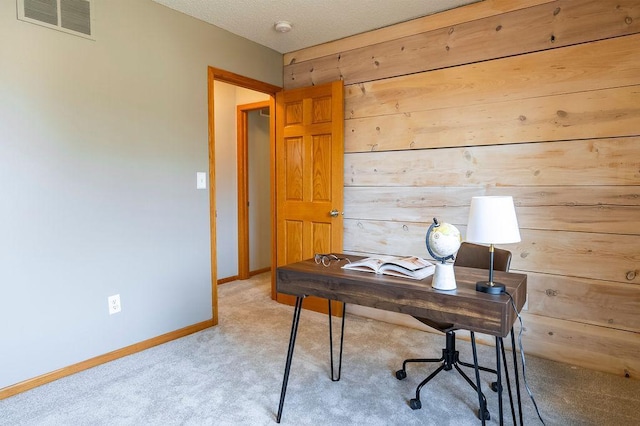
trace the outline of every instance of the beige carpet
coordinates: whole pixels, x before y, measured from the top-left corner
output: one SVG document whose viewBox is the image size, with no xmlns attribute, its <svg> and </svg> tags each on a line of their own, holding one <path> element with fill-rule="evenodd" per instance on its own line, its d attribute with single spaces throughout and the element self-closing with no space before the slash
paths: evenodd
<svg viewBox="0 0 640 426">
<path fill-rule="evenodd" d="M 275 425 L 293 308 L 270 301 L 269 275 L 264 274 L 251 280 L 229 283 L 220 287 L 220 322 L 218 326 L 40 387 L 0 401 L 0 425 Z M 406 357 L 440 356 L 443 340 L 442 336 L 354 316 L 347 316 L 342 379 L 334 383 L 329 380 L 328 339 L 326 316 L 303 310 L 282 421 L 284 425 L 476 425 L 477 395 L 455 372 L 443 372 L 423 389 L 421 410 L 412 410 L 408 404 L 417 384 L 435 367 L 410 367 L 406 380 L 398 381 L 394 374 Z M 527 376 L 546 425 L 640 425 L 640 381 L 590 371 L 527 356 Z M 492 417 L 488 424 L 498 425 L 496 395 L 485 387 L 492 379 L 486 372 L 482 377 Z M 525 424 L 541 424 L 523 388 Z M 480 346 L 481 363 L 490 364 L 495 353 L 492 347 Z M 461 341 L 458 345 L 462 359 L 471 360 L 469 344 Z M 512 424 L 509 415 L 504 423 Z"/>
</svg>

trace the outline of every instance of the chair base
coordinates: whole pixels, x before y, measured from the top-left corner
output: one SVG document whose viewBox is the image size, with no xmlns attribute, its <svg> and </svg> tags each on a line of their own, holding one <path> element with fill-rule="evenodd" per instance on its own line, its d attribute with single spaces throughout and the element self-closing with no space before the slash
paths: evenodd
<svg viewBox="0 0 640 426">
<path fill-rule="evenodd" d="M 396 378 L 401 381 L 407 377 L 406 369 L 408 363 L 441 363 L 441 365 L 417 386 L 415 398 L 410 400 L 409 404 L 412 409 L 420 409 L 422 405 L 420 398 L 421 388 L 442 371 L 447 371 L 455 369 L 476 392 L 478 392 L 477 386 L 458 365 L 476 369 L 474 365 L 459 360 L 459 353 L 455 347 L 455 333 L 449 330 L 446 334 L 446 346 L 442 350 L 442 356 L 439 358 L 430 358 L 408 359 L 403 362 L 402 369 L 396 371 Z M 496 371 L 488 368 L 479 366 L 478 369 L 496 374 Z M 490 420 L 490 413 L 485 409 L 484 420 Z M 497 382 L 493 382 L 490 389 L 498 391 Z M 485 395 L 481 394 L 484 401 L 484 406 L 487 407 Z M 478 409 L 478 418 L 482 418 Z"/>
</svg>

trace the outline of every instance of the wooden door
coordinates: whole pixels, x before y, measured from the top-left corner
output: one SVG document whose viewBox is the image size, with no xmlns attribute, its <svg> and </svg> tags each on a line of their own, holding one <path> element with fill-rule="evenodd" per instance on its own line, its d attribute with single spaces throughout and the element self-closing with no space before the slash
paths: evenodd
<svg viewBox="0 0 640 426">
<path fill-rule="evenodd" d="M 323 85 L 279 92 L 276 97 L 276 265 L 280 266 L 313 257 L 315 253 L 338 253 L 342 252 L 343 232 L 343 185 L 344 123 L 343 82 L 337 81 Z M 306 298 L 303 307 L 323 312 L 327 311 L 326 299 Z M 291 296 L 277 293 L 276 298 L 279 302 L 293 304 L 295 299 Z M 331 309 L 341 316 L 337 306 Z"/>
</svg>

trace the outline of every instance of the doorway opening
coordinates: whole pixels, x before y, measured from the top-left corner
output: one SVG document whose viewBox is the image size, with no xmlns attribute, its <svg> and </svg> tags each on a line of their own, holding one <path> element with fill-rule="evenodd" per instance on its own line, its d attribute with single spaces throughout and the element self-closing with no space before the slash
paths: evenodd
<svg viewBox="0 0 640 426">
<path fill-rule="evenodd" d="M 215 83 L 220 82 L 240 88 L 247 89 L 267 95 L 267 101 L 270 111 L 275 111 L 275 95 L 281 88 L 219 69 L 208 67 L 208 93 L 209 149 L 209 179 L 211 252 L 212 296 L 212 315 L 214 325 L 218 323 L 218 294 L 217 290 L 219 266 L 227 267 L 227 260 L 219 260 L 219 254 L 229 255 L 229 251 L 225 248 L 225 243 L 232 240 L 235 246 L 238 236 L 234 226 L 228 227 L 234 229 L 232 237 L 219 231 L 228 231 L 227 225 L 222 230 L 218 230 L 219 207 L 225 207 L 226 203 L 216 201 L 218 194 L 224 199 L 224 192 L 228 190 L 228 185 L 219 187 L 216 175 L 218 171 L 216 167 L 216 135 L 218 128 L 233 126 L 233 120 L 221 120 L 217 115 L 216 107 L 221 107 L 219 98 L 216 102 Z M 275 212 L 274 178 L 275 174 L 275 114 L 269 114 L 269 183 L 269 205 L 271 221 L 270 227 L 273 235 Z M 275 247 L 274 238 L 271 238 L 271 265 L 275 264 Z M 238 214 L 234 201 L 233 222 L 237 222 Z M 233 265 L 237 264 L 236 251 L 233 250 Z M 275 289 L 272 284 L 272 298 L 275 298 Z M 237 197 L 237 191 L 232 190 L 234 199 Z M 237 277 L 237 270 L 232 274 Z M 236 148 L 235 142 L 233 148 L 234 152 Z M 237 159 L 232 162 L 237 165 Z M 272 282 L 274 272 L 272 267 Z M 235 107 L 232 116 L 235 116 Z M 235 182 L 231 186 L 235 188 Z M 219 239 L 221 244 L 217 244 Z"/>
<path fill-rule="evenodd" d="M 269 138 L 270 130 L 269 124 L 270 110 L 268 101 L 237 105 L 237 133 L 238 223 L 238 279 L 242 280 L 247 279 L 254 275 L 270 270 L 271 254 L 271 239 L 270 194 L 269 190 L 270 174 Z"/>
</svg>

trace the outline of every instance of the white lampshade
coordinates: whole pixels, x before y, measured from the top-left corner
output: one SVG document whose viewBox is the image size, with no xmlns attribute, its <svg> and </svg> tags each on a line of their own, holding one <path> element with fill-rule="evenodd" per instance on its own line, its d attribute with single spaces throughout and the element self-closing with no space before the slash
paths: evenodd
<svg viewBox="0 0 640 426">
<path fill-rule="evenodd" d="M 479 196 L 477 197 L 472 197 L 469 214 L 466 236 L 466 241 L 474 243 L 489 244 L 499 244 L 516 243 L 521 241 L 519 229 L 512 196 Z"/>
</svg>

